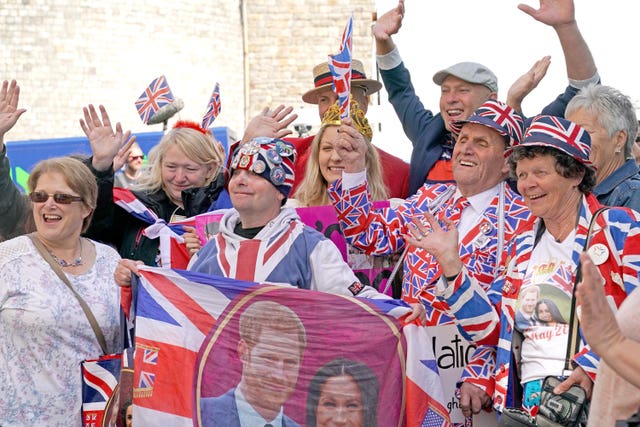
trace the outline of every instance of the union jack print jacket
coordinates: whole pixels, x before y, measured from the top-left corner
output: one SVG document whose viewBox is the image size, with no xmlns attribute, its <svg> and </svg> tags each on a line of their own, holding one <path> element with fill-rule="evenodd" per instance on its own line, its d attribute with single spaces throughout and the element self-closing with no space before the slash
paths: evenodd
<svg viewBox="0 0 640 427">
<path fill-rule="evenodd" d="M 283 208 L 277 217 L 271 221 L 251 240 L 235 234 L 233 230 L 240 218 L 238 212 L 234 209 L 226 210 L 220 222 L 220 230 L 190 261 L 189 270 L 254 282 L 285 284 L 304 289 L 309 289 L 342 295 L 379 299 L 390 299 L 372 287 L 362 285 L 343 258 L 335 244 L 321 233 L 305 225 L 300 219 L 294 208 Z"/>
<path fill-rule="evenodd" d="M 450 183 L 424 184 L 418 192 L 406 200 L 400 206 L 374 210 L 366 183 L 344 190 L 340 178 L 329 188 L 329 194 L 348 243 L 370 254 L 389 254 L 404 251 L 406 244 L 402 236 L 409 233 L 408 225 L 413 217 L 419 217 L 430 210 L 437 219 L 444 218 L 454 202 L 456 186 Z M 482 288 L 488 288 L 496 276 L 499 228 L 503 229 L 503 243 L 506 250 L 506 243 L 514 238 L 516 229 L 531 216 L 519 195 L 510 189 L 505 182 L 496 187 L 494 197 L 475 225 L 460 241 L 460 255 L 464 264 Z M 452 323 L 453 319 L 446 313 L 444 305 L 437 299 L 435 289 L 441 274 L 440 266 L 434 257 L 422 249 L 410 246 L 405 257 L 402 298 L 408 302 L 421 301 L 426 309 L 428 326 Z M 481 387 L 490 397 L 493 393 L 492 373 L 495 355 L 479 346 L 474 355 L 465 368 L 462 379 Z M 503 201 L 503 220 L 501 228 L 497 219 L 501 197 Z"/>
<path fill-rule="evenodd" d="M 512 356 L 512 342 L 517 299 L 532 253 L 536 232 L 542 222 L 533 216 L 518 232 L 509 246 L 499 267 L 499 276 L 488 289 L 463 267 L 462 273 L 439 295 L 448 312 L 455 317 L 461 334 L 478 345 L 494 347 L 497 351 L 495 377 L 494 408 L 500 412 L 505 407 L 521 406 L 515 399 L 514 374 L 510 375 Z M 618 308 L 622 302 L 640 283 L 640 214 L 630 209 L 617 207 L 608 209 L 598 216 L 594 225 L 589 246 L 605 245 L 608 250 L 607 259 L 597 267 L 605 280 L 605 293 Z M 580 209 L 580 215 L 572 252 L 572 261 L 577 267 L 592 216 L 601 206 L 592 194 L 584 197 Z M 581 350 L 573 360 L 594 380 L 600 359 L 582 340 Z"/>
</svg>

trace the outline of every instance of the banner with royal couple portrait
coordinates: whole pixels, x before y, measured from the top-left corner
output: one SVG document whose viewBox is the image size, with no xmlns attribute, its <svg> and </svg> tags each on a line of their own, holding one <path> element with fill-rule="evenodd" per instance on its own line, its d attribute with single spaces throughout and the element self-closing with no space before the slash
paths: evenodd
<svg viewBox="0 0 640 427">
<path fill-rule="evenodd" d="M 143 267 L 137 288 L 135 353 L 133 383 L 133 415 L 135 425 L 210 426 L 258 425 L 291 426 L 323 426 L 336 419 L 349 420 L 353 425 L 378 426 L 451 425 L 436 357 L 432 351 L 432 340 L 425 327 L 402 322 L 411 309 L 396 300 L 374 300 L 340 296 L 296 288 L 246 282 L 178 270 Z"/>
</svg>

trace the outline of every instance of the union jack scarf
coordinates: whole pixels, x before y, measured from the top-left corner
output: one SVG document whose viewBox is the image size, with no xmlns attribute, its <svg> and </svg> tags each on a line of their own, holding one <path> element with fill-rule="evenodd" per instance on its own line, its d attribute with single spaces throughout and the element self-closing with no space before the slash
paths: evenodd
<svg viewBox="0 0 640 427">
<path fill-rule="evenodd" d="M 172 268 L 172 257 L 174 265 L 179 258 L 175 256 L 175 249 L 185 253 L 183 233 L 184 235 L 183 225 L 191 225 L 186 223 L 176 224 L 171 224 L 160 218 L 151 210 L 146 206 L 128 189 L 117 187 L 113 187 L 113 202 L 135 217 L 150 225 L 143 230 L 143 235 L 150 239 L 160 238 L 160 254 L 159 265 L 166 268 Z M 184 268 L 183 262 L 179 262 L 180 266 L 173 265 L 173 268 Z M 173 250 L 174 256 L 171 256 Z"/>
</svg>

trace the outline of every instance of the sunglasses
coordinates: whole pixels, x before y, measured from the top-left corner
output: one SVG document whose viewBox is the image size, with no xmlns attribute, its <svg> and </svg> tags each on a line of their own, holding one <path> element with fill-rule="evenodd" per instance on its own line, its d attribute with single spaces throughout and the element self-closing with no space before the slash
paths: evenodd
<svg viewBox="0 0 640 427">
<path fill-rule="evenodd" d="M 70 204 L 76 201 L 80 202 L 83 201 L 83 198 L 79 196 L 75 196 L 67 194 L 61 193 L 49 194 L 43 191 L 38 191 L 28 194 L 31 201 L 35 203 L 43 203 L 47 201 L 49 197 L 53 197 L 54 202 L 60 204 Z"/>
<path fill-rule="evenodd" d="M 144 155 L 138 155 L 136 156 L 131 156 L 129 157 L 129 161 L 136 160 L 140 159 L 141 161 L 144 157 Z"/>
</svg>

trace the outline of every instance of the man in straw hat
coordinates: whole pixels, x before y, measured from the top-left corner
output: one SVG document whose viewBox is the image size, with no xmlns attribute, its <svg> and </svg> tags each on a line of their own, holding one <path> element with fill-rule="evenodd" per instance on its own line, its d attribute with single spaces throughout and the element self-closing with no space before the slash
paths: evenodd
<svg viewBox="0 0 640 427">
<path fill-rule="evenodd" d="M 313 67 L 314 87 L 302 95 L 303 102 L 317 105 L 319 116 L 321 120 L 328 109 L 337 101 L 338 97 L 333 90 L 333 79 L 327 63 L 323 62 Z M 404 198 L 408 196 L 409 165 L 401 159 L 390 154 L 377 147 L 383 172 L 383 179 L 391 198 Z M 353 58 L 352 63 L 351 94 L 366 114 L 369 102 L 369 96 L 377 92 L 382 88 L 382 84 L 376 80 L 368 79 L 361 61 Z M 306 164 L 310 154 L 313 136 L 302 138 L 289 138 L 299 152 L 299 159 L 296 165 L 296 175 L 298 179 L 294 185 L 294 190 L 305 175 Z"/>
<path fill-rule="evenodd" d="M 521 140 L 524 119 L 512 108 L 498 101 L 488 100 L 465 121 L 457 123 L 458 139 L 453 151 L 453 171 L 455 183 L 424 184 L 418 192 L 396 207 L 377 209 L 373 207 L 366 180 L 363 139 L 351 126 L 342 125 L 336 147 L 345 165 L 343 176 L 330 187 L 329 194 L 348 243 L 370 255 L 379 255 L 404 252 L 404 270 L 402 299 L 410 303 L 422 302 L 426 307 L 428 326 L 450 323 L 436 297 L 436 284 L 445 279 L 436 258 L 419 245 L 427 233 L 427 219 L 434 217 L 449 228 L 455 227 L 459 234 L 457 247 L 464 264 L 478 282 L 487 287 L 492 283 L 502 250 L 514 236 L 518 226 L 530 217 L 520 197 L 505 182 L 508 170 L 504 151 Z M 494 385 L 486 367 L 493 355 L 491 349 L 479 346 L 464 370 L 460 406 L 466 416 L 489 405 Z"/>
<path fill-rule="evenodd" d="M 495 74 L 486 66 L 472 62 L 460 62 L 434 74 L 433 81 L 441 87 L 440 114 L 434 114 L 424 106 L 416 94 L 408 72 L 391 37 L 400 30 L 405 11 L 404 0 L 400 0 L 395 8 L 384 14 L 373 27 L 376 44 L 377 61 L 388 97 L 402 123 L 405 133 L 413 145 L 410 167 L 409 193 L 414 194 L 424 182 L 452 181 L 451 153 L 454 140 L 450 123 L 465 119 L 487 99 L 497 99 L 498 86 Z M 564 53 L 569 84 L 565 92 L 543 110 L 544 114 L 563 116 L 566 105 L 580 88 L 599 81 L 595 63 L 587 45 L 582 37 L 575 19 L 573 0 L 540 0 L 540 9 L 521 4 L 519 9 L 541 22 L 554 28 L 557 34 Z M 550 59 L 546 57 L 536 63 L 533 68 L 513 85 L 506 102 L 518 110 L 521 101 L 537 84 L 544 75 Z"/>
<path fill-rule="evenodd" d="M 241 142 L 243 143 L 257 137 L 265 136 L 282 138 L 292 133 L 287 128 L 298 116 L 292 113 L 294 108 L 281 105 L 272 110 L 265 108 L 262 113 L 254 117 L 248 124 Z M 376 147 L 380 160 L 383 172 L 383 179 L 388 191 L 389 196 L 393 198 L 404 198 L 408 196 L 409 176 L 409 165 L 401 159 L 390 154 Z M 322 121 L 325 112 L 338 100 L 338 96 L 333 90 L 333 79 L 326 61 L 313 67 L 314 83 L 314 88 L 303 94 L 302 98 L 305 102 L 318 105 L 319 116 Z M 352 59 L 351 95 L 359 104 L 366 115 L 369 102 L 369 95 L 378 92 L 383 85 L 378 81 L 367 78 L 362 62 L 356 59 Z M 307 161 L 311 153 L 311 147 L 315 134 L 306 137 L 285 139 L 297 148 L 298 158 L 295 166 L 296 178 L 292 192 L 294 192 L 302 181 L 305 175 Z"/>
</svg>

